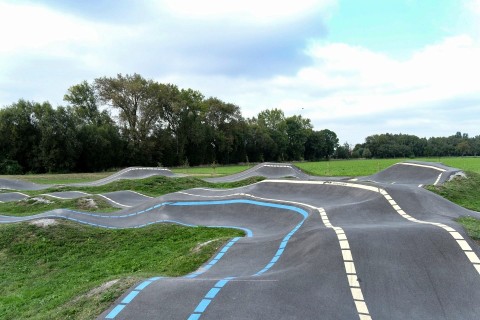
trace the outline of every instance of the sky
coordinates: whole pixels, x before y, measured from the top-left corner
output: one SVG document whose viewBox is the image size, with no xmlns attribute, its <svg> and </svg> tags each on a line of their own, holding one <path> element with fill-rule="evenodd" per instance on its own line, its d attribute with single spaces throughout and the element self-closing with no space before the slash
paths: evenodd
<svg viewBox="0 0 480 320">
<path fill-rule="evenodd" d="M 300 0 L 292 1 L 248 0 L 236 1 L 214 0 L 135 0 L 35 0 L 0 0 L 0 107 L 10 105 L 21 99 L 39 102 L 48 101 L 54 106 L 64 105 L 63 96 L 69 87 L 85 80 L 90 82 L 99 77 L 138 73 L 145 78 L 201 91 L 207 97 L 213 96 L 238 105 L 245 117 L 254 117 L 263 109 L 280 108 L 288 116 L 298 114 L 311 119 L 315 130 L 329 129 L 336 132 L 341 142 L 360 143 L 369 135 L 387 133 L 413 134 L 420 137 L 449 136 L 459 131 L 473 136 L 480 135 L 480 0 Z"/>
</svg>

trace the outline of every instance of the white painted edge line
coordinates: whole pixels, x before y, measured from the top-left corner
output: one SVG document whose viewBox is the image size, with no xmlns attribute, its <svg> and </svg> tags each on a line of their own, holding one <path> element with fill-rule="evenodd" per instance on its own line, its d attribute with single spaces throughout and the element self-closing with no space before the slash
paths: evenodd
<svg viewBox="0 0 480 320">
<path fill-rule="evenodd" d="M 128 208 L 133 207 L 131 206 L 122 204 L 111 199 L 104 195 L 100 194 L 95 194 L 98 196 L 102 197 L 111 202 L 123 207 Z"/>
<path fill-rule="evenodd" d="M 434 181 L 434 186 L 436 186 L 440 180 L 442 175 L 442 173 L 440 173 L 437 178 L 435 182 Z"/>
<path fill-rule="evenodd" d="M 128 191 L 136 194 L 147 198 L 151 198 L 151 199 L 155 197 L 148 196 L 138 192 L 132 190 L 128 190 Z"/>
<path fill-rule="evenodd" d="M 19 194 L 23 196 L 30 197 L 29 195 L 19 192 L 11 192 L 14 193 Z"/>
<path fill-rule="evenodd" d="M 58 199 L 67 200 L 74 199 L 76 198 L 67 197 L 63 197 L 54 195 L 47 193 L 43 194 L 39 194 L 42 196 L 46 196 Z M 86 196 L 92 196 L 92 194 L 90 194 L 80 191 L 67 191 L 69 192 L 73 192 L 82 194 Z"/>
<path fill-rule="evenodd" d="M 405 165 L 421 167 L 429 168 L 443 172 L 448 171 L 445 169 L 439 168 L 434 166 L 418 164 L 414 163 L 402 162 L 401 163 L 397 163 L 397 165 Z"/>
<path fill-rule="evenodd" d="M 380 189 L 380 192 L 398 214 L 404 218 L 412 222 L 422 224 L 426 224 L 438 227 L 443 229 L 449 233 L 453 238 L 462 251 L 463 251 L 467 258 L 472 264 L 478 273 L 480 274 L 480 260 L 476 253 L 472 249 L 468 244 L 464 237 L 454 229 L 444 224 L 420 220 L 414 218 L 401 209 L 401 208 L 395 201 L 384 189 Z"/>
<path fill-rule="evenodd" d="M 294 167 L 291 165 L 279 165 L 267 164 L 263 164 L 255 167 L 253 167 L 242 172 L 236 173 L 238 174 L 233 174 L 229 180 L 227 181 L 232 181 L 230 180 L 241 178 L 251 173 L 253 173 L 264 167 L 273 167 L 284 168 L 288 168 L 294 171 L 295 171 L 295 167 Z M 296 170 L 298 171 L 303 174 L 305 174 L 300 170 Z M 226 177 L 219 177 L 222 178 L 228 178 L 228 176 L 224 176 Z"/>
<path fill-rule="evenodd" d="M 261 183 L 278 183 L 276 182 L 284 183 L 299 184 L 320 185 L 327 185 L 342 186 L 362 189 L 371 191 L 379 193 L 380 191 L 381 190 L 377 187 L 364 185 L 362 184 L 357 184 L 345 182 L 333 181 L 308 181 L 288 180 L 266 180 L 258 182 Z"/>
<path fill-rule="evenodd" d="M 125 173 L 136 170 L 146 170 L 165 171 L 171 171 L 170 169 L 166 168 L 146 167 L 140 167 L 136 168 L 129 168 L 118 171 L 118 172 L 104 178 L 90 182 L 93 184 L 95 183 L 108 181 L 116 178 L 121 175 Z"/>
<path fill-rule="evenodd" d="M 52 198 L 64 200 L 69 200 L 74 199 L 76 198 L 64 197 L 58 196 L 46 193 L 47 194 L 40 194 L 40 196 L 44 196 Z"/>
<path fill-rule="evenodd" d="M 324 209 L 320 208 L 304 203 L 292 201 L 259 197 L 244 193 L 237 193 L 226 195 L 211 196 L 191 194 L 187 192 L 178 192 L 187 195 L 208 198 L 214 198 L 236 196 L 243 196 L 261 200 L 300 205 L 318 211 L 325 227 L 333 229 L 337 236 L 342 253 L 347 279 L 355 306 L 360 319 L 370 320 L 372 319 L 369 313 L 368 308 L 364 299 L 358 279 L 349 243 L 343 228 L 332 226 Z"/>
<path fill-rule="evenodd" d="M 360 319 L 372 319 L 369 313 L 367 305 L 365 301 L 357 275 L 353 257 L 347 237 L 342 227 L 336 227 L 331 224 L 326 212 L 323 208 L 317 208 L 323 223 L 326 227 L 334 230 L 337 236 L 340 246 L 344 263 L 345 270 L 350 289 L 358 315 Z"/>
<path fill-rule="evenodd" d="M 264 180 L 262 181 L 256 182 L 252 184 L 244 186 L 232 188 L 223 189 L 211 188 L 206 188 L 200 187 L 190 189 L 192 190 L 200 190 L 216 192 L 226 192 L 239 189 L 244 189 L 244 188 L 253 186 L 264 182 L 268 180 Z"/>
</svg>

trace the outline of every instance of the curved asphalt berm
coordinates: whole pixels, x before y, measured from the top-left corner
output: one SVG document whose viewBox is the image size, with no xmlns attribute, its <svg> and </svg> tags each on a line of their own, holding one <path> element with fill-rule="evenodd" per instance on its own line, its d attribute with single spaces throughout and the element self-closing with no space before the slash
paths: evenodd
<svg viewBox="0 0 480 320">
<path fill-rule="evenodd" d="M 410 161 L 398 163 L 390 167 L 371 176 L 358 179 L 364 181 L 369 181 L 381 183 L 389 183 L 417 185 L 435 185 L 443 183 L 449 179 L 453 175 L 461 171 L 461 170 L 445 166 L 439 163 L 427 162 Z"/>
<path fill-rule="evenodd" d="M 0 216 L 0 222 L 13 222 L 45 217 L 59 217 L 110 228 L 141 227 L 150 223 L 167 222 L 190 225 L 229 226 L 245 229 L 246 237 L 233 239 L 199 270 L 182 278 L 167 278 L 155 277 L 141 282 L 129 290 L 109 308 L 98 319 L 480 319 L 480 261 L 478 247 L 470 241 L 453 218 L 469 214 L 480 218 L 480 214 L 461 208 L 421 188 L 413 187 L 417 182 L 404 184 L 327 181 L 267 180 L 249 186 L 228 190 L 193 189 L 148 200 L 137 206 L 114 213 L 100 215 L 73 212 L 69 210 L 56 210 L 32 217 L 19 218 Z"/>
<path fill-rule="evenodd" d="M 182 175 L 176 174 L 167 168 L 147 167 L 129 167 L 109 176 L 108 177 L 91 182 L 66 184 L 66 186 L 99 186 L 107 184 L 117 180 L 126 179 L 142 179 L 154 176 L 181 177 Z M 13 190 L 43 190 L 55 186 L 52 184 L 38 184 L 22 180 L 8 179 L 0 178 L 0 189 Z"/>
</svg>

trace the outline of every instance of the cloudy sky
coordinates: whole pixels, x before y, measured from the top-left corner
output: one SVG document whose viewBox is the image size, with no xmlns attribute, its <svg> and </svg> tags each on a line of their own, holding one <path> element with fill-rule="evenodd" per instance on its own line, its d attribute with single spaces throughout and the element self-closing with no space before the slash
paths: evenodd
<svg viewBox="0 0 480 320">
<path fill-rule="evenodd" d="M 423 137 L 452 135 L 458 130 L 474 136 L 480 134 L 480 0 L 298 0 L 294 1 L 246 0 L 238 1 L 216 0 L 161 0 L 157 1 L 123 0 L 38 0 L 34 1 L 0 0 L 0 106 L 8 105 L 22 98 L 35 101 L 49 101 L 54 105 L 61 105 L 64 94 L 69 87 L 84 80 L 91 81 L 98 77 L 137 73 L 149 79 L 177 84 L 180 88 L 192 88 L 240 106 L 244 115 L 250 117 L 267 108 L 281 108 L 287 115 L 300 114 L 311 119 L 316 130 L 327 128 L 336 132 L 342 142 L 361 143 L 367 135 L 384 132 L 413 134 Z"/>
</svg>

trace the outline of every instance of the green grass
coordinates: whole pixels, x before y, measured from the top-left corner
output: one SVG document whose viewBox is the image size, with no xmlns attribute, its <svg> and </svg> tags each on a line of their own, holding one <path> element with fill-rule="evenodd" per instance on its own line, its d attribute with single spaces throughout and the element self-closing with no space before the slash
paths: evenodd
<svg viewBox="0 0 480 320">
<path fill-rule="evenodd" d="M 82 191 L 91 194 L 98 194 L 102 193 L 126 190 L 131 190 L 139 192 L 143 194 L 155 197 L 170 193 L 198 187 L 215 188 L 234 188 L 252 184 L 265 179 L 260 177 L 252 177 L 237 182 L 219 183 L 210 183 L 194 177 L 172 178 L 160 176 L 156 176 L 145 179 L 129 180 L 118 180 L 103 186 L 89 187 L 76 187 L 60 186 L 38 191 L 21 191 L 30 196 L 38 196 L 46 193 L 64 191 Z M 30 199 L 14 202 L 0 203 L 0 214 L 8 215 L 25 216 L 39 213 L 55 209 L 64 208 L 94 212 L 110 212 L 119 210 L 110 206 L 108 202 L 97 196 L 93 196 L 98 205 L 98 209 L 92 210 L 87 209 L 81 204 L 79 199 L 71 200 L 59 200 L 47 197 L 44 197 L 53 203 L 49 204 L 39 203 Z M 87 197 L 92 199 L 92 196 Z"/>
<path fill-rule="evenodd" d="M 214 169 L 212 166 L 192 167 L 187 167 L 183 168 L 181 167 L 170 169 L 175 173 L 187 174 L 193 176 L 202 177 L 221 176 L 234 174 L 248 169 L 252 167 L 247 165 L 228 165 L 224 166 L 216 166 Z"/>
<path fill-rule="evenodd" d="M 444 157 L 440 158 L 428 158 L 414 159 L 421 161 L 440 162 L 448 166 L 461 169 L 465 171 L 469 171 L 474 172 L 480 174 L 480 157 Z"/>
<path fill-rule="evenodd" d="M 433 162 L 440 162 L 448 166 L 461 169 L 465 171 L 472 171 L 480 174 L 480 157 L 445 157 L 443 158 L 428 158 L 406 159 L 396 158 L 398 159 L 367 159 L 337 160 L 314 162 L 299 162 L 294 164 L 304 171 L 313 175 L 324 176 L 346 176 L 350 177 L 371 175 L 383 170 L 396 163 L 411 160 Z"/>
<path fill-rule="evenodd" d="M 33 198 L 28 198 L 24 200 L 13 202 L 0 203 L 0 214 L 4 215 L 21 216 L 26 216 L 45 212 L 51 210 L 63 208 L 92 212 L 112 212 L 120 209 L 112 207 L 105 199 L 97 196 L 87 197 L 94 200 L 98 208 L 89 207 L 85 205 L 85 198 L 74 199 L 70 200 L 61 200 L 42 196 L 41 198 L 49 201 L 51 203 L 46 203 L 38 201 Z"/>
<path fill-rule="evenodd" d="M 466 230 L 468 235 L 479 244 L 480 244 L 480 220 L 477 219 L 472 217 L 462 217 L 456 220 L 456 221 L 460 223 L 465 229 Z"/>
<path fill-rule="evenodd" d="M 0 178 L 13 179 L 23 180 L 40 184 L 59 184 L 82 183 L 89 182 L 101 179 L 114 174 L 114 172 L 100 172 L 98 173 L 80 173 L 58 174 L 37 174 L 15 175 L 10 175 L 0 176 Z"/>
<path fill-rule="evenodd" d="M 304 162 L 294 163 L 298 167 L 309 174 L 321 176 L 346 176 L 350 177 L 371 175 L 377 172 L 385 169 L 394 164 L 406 160 L 404 159 L 367 159 L 369 160 L 362 159 L 357 160 L 337 160 L 314 162 Z"/>
<path fill-rule="evenodd" d="M 220 183 L 210 183 L 195 177 L 191 177 L 173 178 L 161 176 L 156 176 L 143 179 L 121 180 L 114 181 L 108 184 L 101 186 L 88 187 L 60 186 L 38 191 L 21 191 L 24 193 L 30 195 L 36 195 L 46 193 L 62 191 L 83 191 L 91 194 L 95 194 L 118 191 L 125 190 L 130 190 L 154 197 L 187 189 L 199 187 L 218 188 L 233 188 L 248 185 L 263 180 L 261 177 L 251 177 L 238 182 Z"/>
<path fill-rule="evenodd" d="M 168 276 L 180 276 L 196 270 L 203 263 L 229 238 L 244 235 L 241 231 L 231 229 L 198 227 L 194 228 L 161 224 L 138 229 L 108 230 L 86 226 L 65 221 L 61 221 L 56 225 L 41 227 L 26 223 L 18 224 L 0 225 L 0 319 L 93 319 L 106 309 L 129 287 L 141 279 L 157 275 Z M 91 290 L 113 279 L 121 279 L 112 288 L 95 292 Z M 197 246 L 211 240 L 217 240 L 202 246 Z"/>
<path fill-rule="evenodd" d="M 480 212 L 480 174 L 475 172 L 466 171 L 467 179 L 461 178 L 457 178 L 442 185 L 438 186 L 427 186 L 426 188 L 455 203 L 468 209 Z"/>
</svg>

